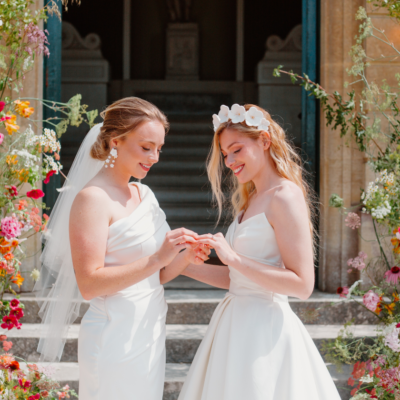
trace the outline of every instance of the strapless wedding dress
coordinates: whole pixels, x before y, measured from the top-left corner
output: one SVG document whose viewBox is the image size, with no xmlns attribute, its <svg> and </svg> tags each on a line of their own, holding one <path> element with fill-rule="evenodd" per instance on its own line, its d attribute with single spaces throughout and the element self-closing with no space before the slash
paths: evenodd
<svg viewBox="0 0 400 400">
<path fill-rule="evenodd" d="M 269 292 L 234 269 L 229 267 L 231 281 L 229 291 L 214 313 L 206 334 L 198 350 L 178 400 L 340 400 L 340 396 L 316 347 L 302 323 L 290 308 L 287 296 Z M 283 268 L 282 260 L 277 244 L 274 231 L 263 212 L 239 224 L 237 218 L 229 228 L 226 238 L 231 247 L 238 253 L 261 263 Z"/>
<path fill-rule="evenodd" d="M 90 307 L 82 320 L 78 346 L 78 358 L 80 370 L 79 389 L 79 400 L 161 400 L 163 395 L 166 357 L 165 350 L 166 329 L 165 324 L 167 305 L 164 298 L 164 291 L 157 273 L 134 285 L 111 295 L 98 297 L 90 301 Z M 153 254 L 160 248 L 169 229 L 164 212 L 160 208 L 152 191 L 145 185 L 135 183 L 139 189 L 141 202 L 131 215 L 112 224 L 109 228 L 105 260 L 105 267 L 123 265 Z"/>
</svg>

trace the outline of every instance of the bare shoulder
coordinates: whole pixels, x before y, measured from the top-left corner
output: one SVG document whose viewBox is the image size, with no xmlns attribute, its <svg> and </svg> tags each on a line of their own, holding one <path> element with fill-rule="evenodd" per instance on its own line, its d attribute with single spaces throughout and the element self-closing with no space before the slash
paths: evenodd
<svg viewBox="0 0 400 400">
<path fill-rule="evenodd" d="M 290 181 L 286 180 L 280 186 L 276 188 L 269 204 L 270 210 L 273 214 L 277 213 L 281 213 L 290 214 L 300 211 L 302 212 L 307 210 L 306 200 L 303 193 L 302 189 L 294 183 Z"/>
<path fill-rule="evenodd" d="M 96 213 L 101 210 L 103 213 L 109 204 L 110 200 L 109 196 L 105 190 L 101 187 L 92 185 L 93 186 L 88 186 L 81 190 L 77 195 L 72 205 L 71 214 L 85 212 Z"/>
</svg>

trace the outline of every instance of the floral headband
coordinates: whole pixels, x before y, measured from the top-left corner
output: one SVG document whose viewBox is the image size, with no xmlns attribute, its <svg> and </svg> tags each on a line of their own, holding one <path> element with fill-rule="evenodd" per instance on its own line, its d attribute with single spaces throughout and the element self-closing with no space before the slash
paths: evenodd
<svg viewBox="0 0 400 400">
<path fill-rule="evenodd" d="M 214 131 L 216 131 L 221 124 L 230 120 L 234 123 L 240 123 L 245 121 L 246 125 L 250 127 L 256 127 L 260 130 L 269 132 L 270 123 L 264 116 L 262 112 L 255 107 L 251 107 L 247 112 L 244 107 L 237 104 L 234 104 L 231 109 L 225 105 L 221 105 L 219 113 L 213 115 L 213 119 Z"/>
</svg>

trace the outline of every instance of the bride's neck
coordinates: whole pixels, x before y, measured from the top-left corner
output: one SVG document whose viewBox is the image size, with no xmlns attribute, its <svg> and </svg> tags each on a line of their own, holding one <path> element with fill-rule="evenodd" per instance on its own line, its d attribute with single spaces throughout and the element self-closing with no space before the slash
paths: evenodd
<svg viewBox="0 0 400 400">
<path fill-rule="evenodd" d="M 131 176 L 129 173 L 125 173 L 117 168 L 103 168 L 100 172 L 99 177 L 105 182 L 111 185 L 115 186 L 126 187 L 129 183 Z"/>
</svg>

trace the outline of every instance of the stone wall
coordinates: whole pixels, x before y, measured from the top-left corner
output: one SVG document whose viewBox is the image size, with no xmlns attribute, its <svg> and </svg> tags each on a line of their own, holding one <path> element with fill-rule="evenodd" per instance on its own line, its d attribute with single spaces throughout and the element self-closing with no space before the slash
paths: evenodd
<svg viewBox="0 0 400 400">
<path fill-rule="evenodd" d="M 354 257 L 361 250 L 370 255 L 376 255 L 377 249 L 360 239 L 357 233 L 345 226 L 344 217 L 340 215 L 337 209 L 329 208 L 329 197 L 334 192 L 344 199 L 346 208 L 360 203 L 360 188 L 364 188 L 374 177 L 366 163 L 366 158 L 355 147 L 339 137 L 339 132 L 326 127 L 324 117 L 321 112 L 320 183 L 321 205 L 319 289 L 324 291 L 333 292 L 340 286 L 349 285 L 359 278 L 356 274 L 347 274 L 347 260 Z M 338 91 L 342 93 L 346 91 L 344 84 L 353 80 L 345 70 L 352 64 L 349 52 L 354 42 L 354 37 L 358 32 L 359 21 L 355 21 L 355 14 L 360 6 L 367 6 L 365 0 L 322 0 L 321 5 L 321 84 L 329 92 Z M 368 4 L 368 9 L 375 25 L 385 31 L 390 40 L 400 45 L 400 26 L 392 21 L 384 10 L 375 10 Z M 378 81 L 387 77 L 389 85 L 393 83 L 395 70 L 399 71 L 399 61 L 373 62 L 367 70 L 367 79 Z M 383 51 L 381 42 L 372 38 L 367 40 L 365 47 L 368 56 L 379 57 Z M 362 236 L 374 240 L 373 230 L 370 217 L 362 214 Z M 361 87 L 354 86 L 360 92 Z"/>
</svg>

